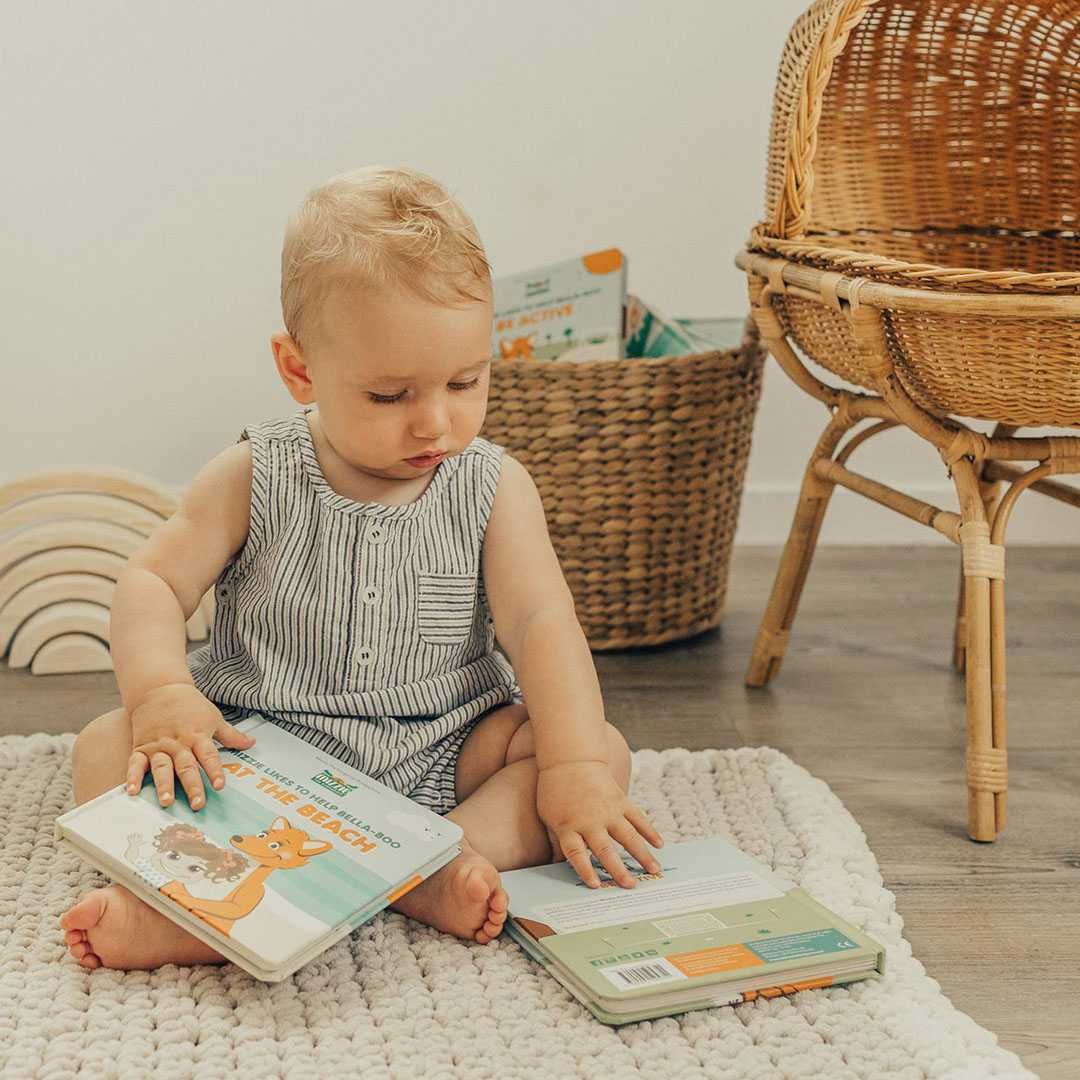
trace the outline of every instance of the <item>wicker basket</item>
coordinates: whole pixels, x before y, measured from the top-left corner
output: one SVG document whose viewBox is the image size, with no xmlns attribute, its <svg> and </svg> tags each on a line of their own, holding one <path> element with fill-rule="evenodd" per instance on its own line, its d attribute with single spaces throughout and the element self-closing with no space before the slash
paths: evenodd
<svg viewBox="0 0 1080 1080">
<path fill-rule="evenodd" d="M 926 411 L 1024 425 L 1080 426 L 1080 183 L 1080 75 L 1077 70 L 1080 0 L 972 0 L 944 5 L 937 0 L 819 0 L 792 27 L 780 67 L 774 100 L 765 218 L 752 232 L 749 249 L 858 279 L 942 292 L 978 293 L 1007 302 L 967 314 L 953 308 L 888 308 L 884 314 L 889 348 L 900 381 L 911 398 Z M 778 295 L 773 307 L 798 347 L 815 362 L 859 387 L 875 387 L 841 310 Z M 1021 308 L 1014 302 L 1026 298 L 1048 300 Z"/>
<path fill-rule="evenodd" d="M 531 473 L 542 499 L 553 545 L 575 602 L 578 618 L 592 650 L 659 644 L 685 638 L 718 625 L 723 614 L 728 568 L 759 394 L 764 355 L 753 322 L 748 320 L 739 348 L 671 358 L 553 362 L 504 361 L 493 366 L 484 437 L 506 447 Z"/>
</svg>

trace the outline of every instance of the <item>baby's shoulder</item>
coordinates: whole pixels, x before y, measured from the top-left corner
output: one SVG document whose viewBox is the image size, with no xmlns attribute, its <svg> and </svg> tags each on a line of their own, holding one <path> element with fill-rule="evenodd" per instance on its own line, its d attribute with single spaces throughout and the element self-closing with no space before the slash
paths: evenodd
<svg viewBox="0 0 1080 1080">
<path fill-rule="evenodd" d="M 303 434 L 299 426 L 303 414 L 294 414 L 290 416 L 280 416 L 245 425 L 239 435 L 238 442 L 255 442 L 261 444 L 269 442 L 296 442 L 302 440 Z"/>
</svg>

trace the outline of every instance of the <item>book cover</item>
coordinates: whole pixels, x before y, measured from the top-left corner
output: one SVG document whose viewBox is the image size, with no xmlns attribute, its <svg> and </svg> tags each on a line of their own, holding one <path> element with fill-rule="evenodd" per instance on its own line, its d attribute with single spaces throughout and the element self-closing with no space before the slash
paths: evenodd
<svg viewBox="0 0 1080 1080">
<path fill-rule="evenodd" d="M 648 874 L 627 855 L 623 861 L 638 882 L 632 891 L 619 886 L 594 858 L 602 887 L 589 890 L 567 862 L 503 872 L 501 880 L 509 895 L 509 913 L 515 941 L 526 936 L 560 973 L 571 979 L 586 999 L 611 1015 L 625 1016 L 654 1008 L 671 1013 L 700 1006 L 706 997 L 771 995 L 884 973 L 885 949 L 791 883 L 748 857 L 720 837 L 667 844 L 654 854 L 663 863 L 660 874 Z"/>
<path fill-rule="evenodd" d="M 654 307 L 647 304 L 639 297 L 631 293 L 626 298 L 626 309 L 624 354 L 626 358 L 653 358 L 689 355 L 698 352 L 711 350 L 713 346 L 704 344 L 701 340 L 676 321 L 667 318 Z"/>
<path fill-rule="evenodd" d="M 462 831 L 458 825 L 343 763 L 257 714 L 232 725 L 257 740 L 248 751 L 217 746 L 227 781 L 220 792 L 204 780 L 205 807 L 193 812 L 177 780 L 175 802 L 162 808 L 148 770 L 142 790 L 133 797 L 120 785 L 56 818 L 55 837 L 255 976 L 268 982 L 282 979 L 458 855 Z"/>
<path fill-rule="evenodd" d="M 729 350 L 740 345 L 743 337 L 746 319 L 742 317 L 731 318 L 719 317 L 675 317 L 674 322 L 688 335 L 707 349 Z"/>
<path fill-rule="evenodd" d="M 606 358 L 623 359 L 624 313 L 627 279 L 627 259 L 619 249 L 611 248 L 494 280 L 493 356 L 497 359 L 537 360 Z"/>
</svg>

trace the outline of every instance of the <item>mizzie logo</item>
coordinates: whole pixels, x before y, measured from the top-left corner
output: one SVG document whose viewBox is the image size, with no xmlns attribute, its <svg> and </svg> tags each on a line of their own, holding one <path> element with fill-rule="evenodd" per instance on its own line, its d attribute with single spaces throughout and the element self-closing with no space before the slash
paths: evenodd
<svg viewBox="0 0 1080 1080">
<path fill-rule="evenodd" d="M 339 796 L 346 796 L 352 793 L 359 785 L 349 783 L 343 778 L 335 774 L 328 769 L 324 769 L 321 773 L 311 777 L 312 781 Z"/>
</svg>

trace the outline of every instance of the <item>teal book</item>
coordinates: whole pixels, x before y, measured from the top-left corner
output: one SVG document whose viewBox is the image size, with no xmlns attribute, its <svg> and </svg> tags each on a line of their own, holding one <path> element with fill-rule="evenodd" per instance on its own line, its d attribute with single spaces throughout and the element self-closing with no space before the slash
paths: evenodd
<svg viewBox="0 0 1080 1080">
<path fill-rule="evenodd" d="M 256 740 L 247 751 L 216 746 L 226 778 L 222 790 L 215 790 L 204 776 L 205 806 L 192 811 L 180 782 L 172 805 L 161 807 L 149 770 L 140 793 L 129 795 L 122 784 L 55 818 L 55 838 L 260 981 L 280 982 L 456 857 L 463 834 L 459 825 L 341 762 L 261 716 L 253 715 L 232 725 Z"/>
<path fill-rule="evenodd" d="M 745 329 L 746 319 L 742 317 L 735 318 L 727 317 L 709 317 L 699 318 L 677 317 L 673 321 L 702 348 L 726 350 L 740 346 Z"/>
<path fill-rule="evenodd" d="M 626 358 L 653 358 L 683 356 L 702 351 L 703 347 L 699 339 L 678 321 L 667 318 L 657 309 L 632 293 L 627 295 L 624 352 Z M 704 346 L 704 351 L 710 351 L 714 346 Z"/>
<path fill-rule="evenodd" d="M 660 873 L 650 875 L 626 854 L 623 862 L 637 880 L 632 890 L 621 887 L 593 857 L 601 885 L 595 890 L 585 885 L 567 861 L 503 872 L 500 879 L 509 896 L 507 934 L 601 1021 L 615 1025 L 705 1008 L 879 977 L 885 972 L 885 948 L 795 885 L 751 858 L 720 836 L 674 843 L 652 852 L 662 864 Z"/>
</svg>

